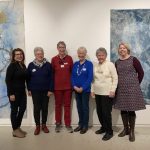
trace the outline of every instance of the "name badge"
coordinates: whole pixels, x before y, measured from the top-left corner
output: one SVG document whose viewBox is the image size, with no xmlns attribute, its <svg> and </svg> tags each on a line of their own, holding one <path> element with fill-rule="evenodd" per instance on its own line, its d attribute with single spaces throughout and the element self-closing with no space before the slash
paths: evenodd
<svg viewBox="0 0 150 150">
<path fill-rule="evenodd" d="M 37 69 L 32 69 L 32 72 L 35 72 L 36 70 Z"/>
<path fill-rule="evenodd" d="M 64 65 L 67 65 L 68 63 L 69 62 L 65 62 Z"/>
<path fill-rule="evenodd" d="M 64 68 L 64 65 L 61 65 L 61 68 Z"/>
<path fill-rule="evenodd" d="M 83 71 L 86 71 L 86 68 L 83 68 Z"/>
</svg>

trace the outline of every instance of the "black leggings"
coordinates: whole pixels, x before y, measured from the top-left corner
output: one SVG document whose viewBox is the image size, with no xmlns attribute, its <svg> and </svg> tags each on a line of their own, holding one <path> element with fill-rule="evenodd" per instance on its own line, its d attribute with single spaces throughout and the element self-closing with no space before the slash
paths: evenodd
<svg viewBox="0 0 150 150">
<path fill-rule="evenodd" d="M 126 114 L 128 114 L 130 116 L 136 116 L 136 115 L 135 111 L 121 111 L 121 115 Z"/>
<path fill-rule="evenodd" d="M 22 121 L 24 113 L 26 109 L 27 98 L 26 95 L 25 91 L 17 91 L 19 92 L 15 92 L 15 101 L 10 101 L 11 111 L 11 116 L 10 114 L 11 120 L 11 122 L 13 130 L 15 130 L 21 126 Z"/>
</svg>

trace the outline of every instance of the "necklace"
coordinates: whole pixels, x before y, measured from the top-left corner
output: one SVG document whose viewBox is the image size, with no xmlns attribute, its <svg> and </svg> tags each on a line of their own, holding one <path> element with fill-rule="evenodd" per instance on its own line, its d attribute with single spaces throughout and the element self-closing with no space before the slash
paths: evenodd
<svg viewBox="0 0 150 150">
<path fill-rule="evenodd" d="M 85 66 L 85 62 L 80 70 L 80 65 L 78 63 L 77 68 L 77 74 L 79 77 L 82 73 L 82 72 L 86 70 Z"/>
</svg>

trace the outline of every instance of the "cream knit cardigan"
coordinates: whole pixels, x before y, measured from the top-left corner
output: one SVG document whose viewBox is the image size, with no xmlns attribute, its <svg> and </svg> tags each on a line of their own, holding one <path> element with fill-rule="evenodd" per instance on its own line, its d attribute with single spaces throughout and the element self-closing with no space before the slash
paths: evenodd
<svg viewBox="0 0 150 150">
<path fill-rule="evenodd" d="M 105 60 L 102 64 L 98 63 L 94 64 L 94 79 L 92 83 L 91 92 L 93 92 L 98 95 L 109 95 L 110 92 L 115 92 L 117 87 L 118 81 L 118 77 L 117 72 L 115 66 L 112 62 Z"/>
</svg>

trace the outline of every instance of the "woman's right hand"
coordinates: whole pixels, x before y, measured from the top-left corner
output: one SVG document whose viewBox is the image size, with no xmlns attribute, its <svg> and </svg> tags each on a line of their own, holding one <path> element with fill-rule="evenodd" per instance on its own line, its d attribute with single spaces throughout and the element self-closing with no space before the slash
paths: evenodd
<svg viewBox="0 0 150 150">
<path fill-rule="evenodd" d="M 10 101 L 15 101 L 15 95 L 10 95 L 9 99 L 10 97 Z"/>
<path fill-rule="evenodd" d="M 32 96 L 31 91 L 28 91 L 28 96 Z"/>
<path fill-rule="evenodd" d="M 80 89 L 76 86 L 74 86 L 74 89 L 77 93 L 79 90 Z"/>
<path fill-rule="evenodd" d="M 95 93 L 93 92 L 91 92 L 91 97 L 94 98 L 95 98 Z"/>
</svg>

